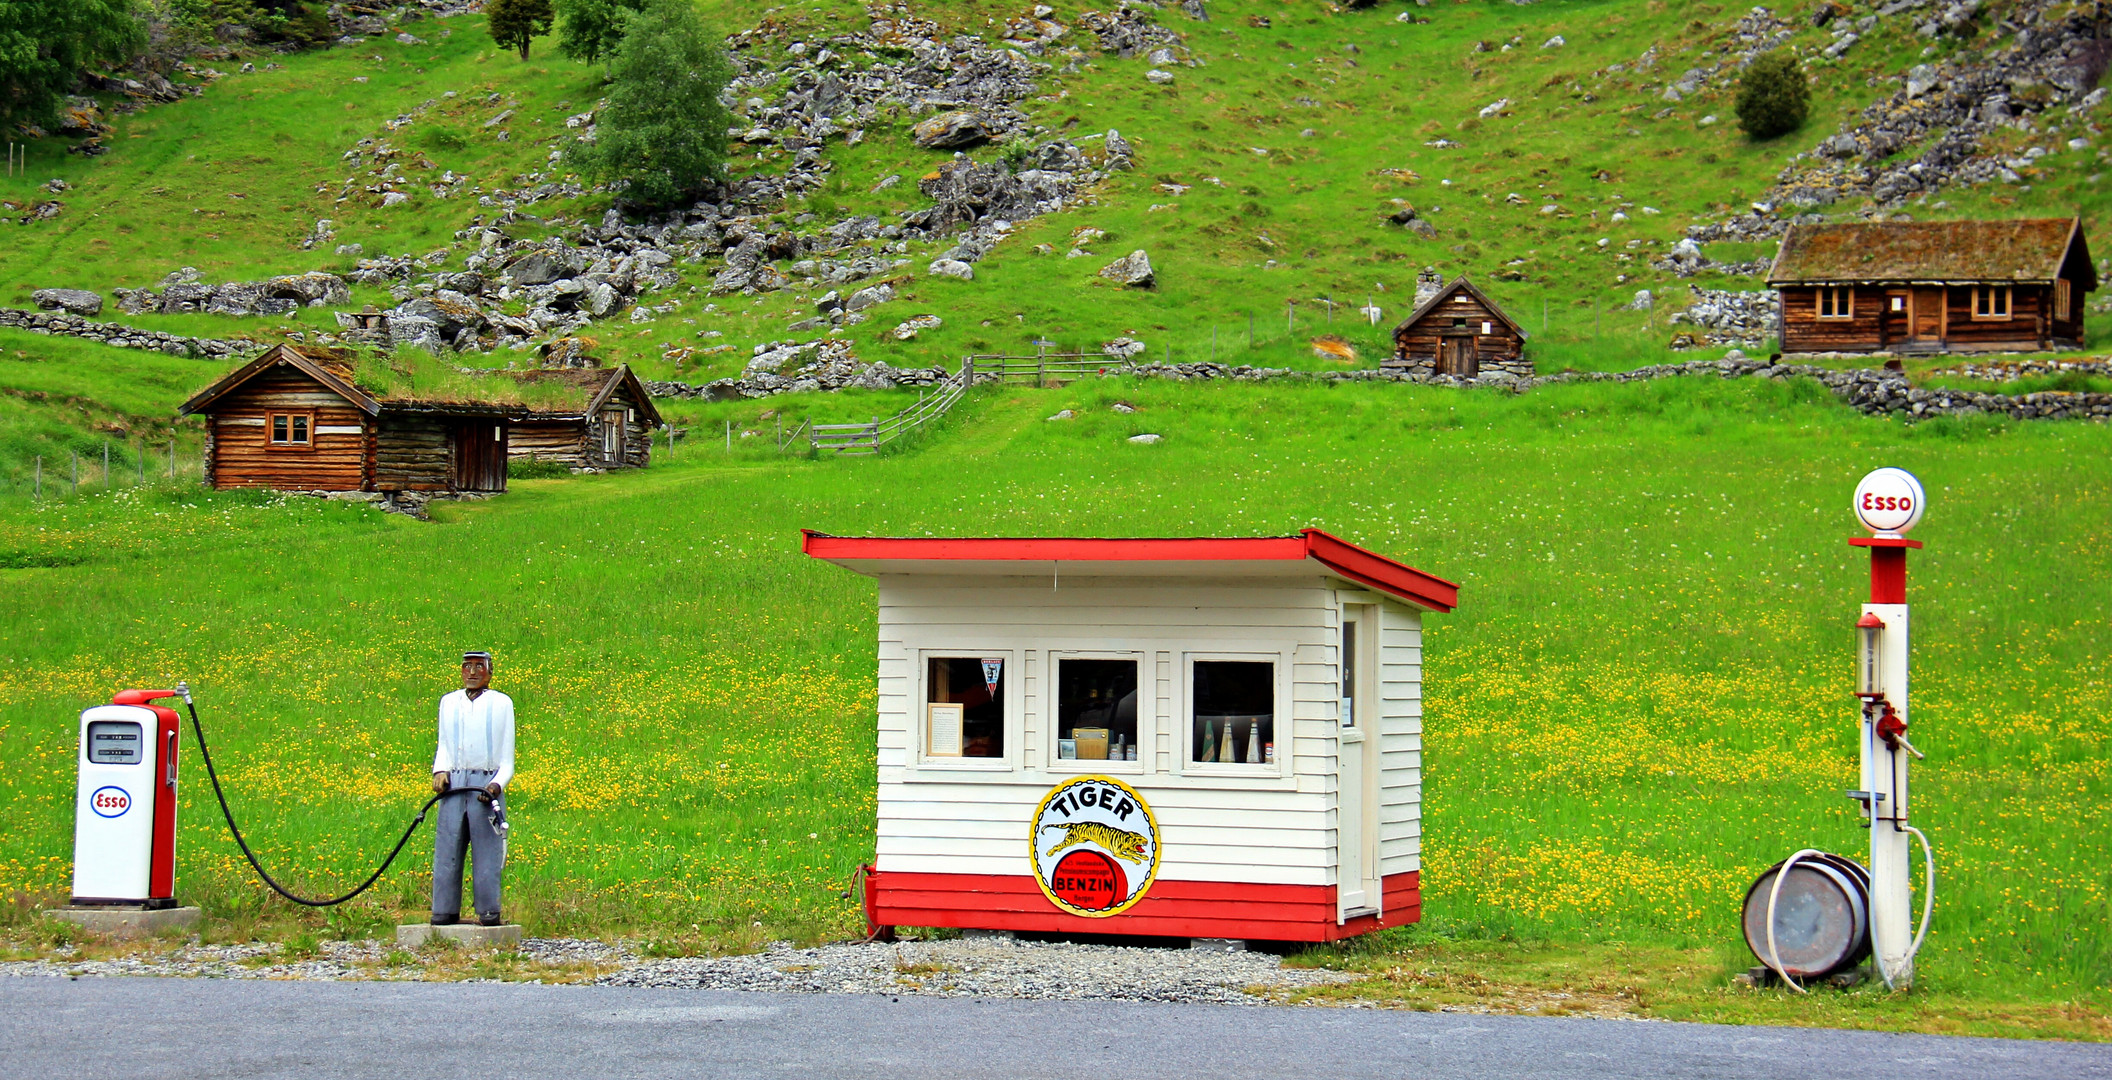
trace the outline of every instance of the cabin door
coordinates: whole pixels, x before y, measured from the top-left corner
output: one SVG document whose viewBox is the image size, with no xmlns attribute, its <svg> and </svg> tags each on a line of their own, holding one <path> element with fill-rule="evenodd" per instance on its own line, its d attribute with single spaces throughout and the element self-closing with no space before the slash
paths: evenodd
<svg viewBox="0 0 2112 1080">
<path fill-rule="evenodd" d="M 1378 865 L 1375 767 L 1380 750 L 1379 711 L 1375 688 L 1378 621 L 1376 608 L 1368 605 L 1344 605 L 1341 624 L 1339 730 L 1337 766 L 1339 770 L 1337 818 L 1338 922 L 1379 911 L 1383 894 Z"/>
<path fill-rule="evenodd" d="M 1915 287 L 1910 294 L 1908 318 L 1908 346 L 1935 349 L 1942 347 L 1946 328 L 1945 308 L 1946 302 L 1946 289 L 1939 287 Z"/>
<path fill-rule="evenodd" d="M 1478 357 L 1474 337 L 1459 335 L 1441 337 L 1439 348 L 1438 373 L 1465 378 L 1474 378 L 1478 376 Z"/>
<path fill-rule="evenodd" d="M 626 410 L 612 409 L 603 412 L 601 416 L 601 444 L 600 451 L 603 466 L 620 467 L 625 465 L 625 438 L 627 433 Z"/>
<path fill-rule="evenodd" d="M 457 424 L 454 433 L 454 482 L 456 490 L 502 492 L 506 490 L 506 471 L 507 453 L 504 423 L 496 420 L 479 420 Z"/>
</svg>

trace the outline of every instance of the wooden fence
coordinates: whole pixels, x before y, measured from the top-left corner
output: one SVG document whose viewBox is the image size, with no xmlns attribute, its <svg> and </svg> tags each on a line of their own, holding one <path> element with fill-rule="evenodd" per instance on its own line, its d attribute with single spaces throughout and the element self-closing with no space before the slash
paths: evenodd
<svg viewBox="0 0 2112 1080">
<path fill-rule="evenodd" d="M 920 393 L 916 403 L 885 419 L 875 417 L 865 423 L 803 424 L 809 449 L 816 454 L 826 451 L 841 455 L 873 455 L 887 443 L 945 415 L 975 383 L 982 381 L 1033 380 L 1037 385 L 1129 370 L 1129 363 L 1098 353 L 1048 353 L 1031 355 L 971 355 L 963 357 L 959 369 Z M 790 437 L 780 437 L 780 451 L 793 444 L 801 430 L 796 429 Z"/>
</svg>

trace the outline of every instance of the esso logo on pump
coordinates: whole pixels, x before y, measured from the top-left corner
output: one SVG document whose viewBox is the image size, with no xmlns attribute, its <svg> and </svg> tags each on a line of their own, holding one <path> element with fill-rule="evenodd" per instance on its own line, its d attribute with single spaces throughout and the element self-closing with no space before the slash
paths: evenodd
<svg viewBox="0 0 2112 1080">
<path fill-rule="evenodd" d="M 123 816 L 129 809 L 132 803 L 131 795 L 122 788 L 114 786 L 104 786 L 93 792 L 90 798 L 91 809 L 98 815 L 105 818 L 115 818 Z"/>
<path fill-rule="evenodd" d="M 1861 479 L 1854 491 L 1853 509 L 1860 522 L 1877 536 L 1895 538 L 1903 535 L 1921 520 L 1927 502 L 1923 487 L 1914 475 L 1902 469 L 1887 467 L 1874 470 Z"/>
</svg>

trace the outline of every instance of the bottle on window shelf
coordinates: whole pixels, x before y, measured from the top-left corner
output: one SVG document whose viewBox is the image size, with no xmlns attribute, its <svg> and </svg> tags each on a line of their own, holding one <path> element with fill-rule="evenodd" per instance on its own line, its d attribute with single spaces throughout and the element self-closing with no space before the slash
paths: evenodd
<svg viewBox="0 0 2112 1080">
<path fill-rule="evenodd" d="M 1259 738 L 1259 724 L 1258 720 L 1249 723 L 1247 746 L 1245 751 L 1244 762 L 1250 764 L 1261 764 L 1261 758 Z"/>
</svg>

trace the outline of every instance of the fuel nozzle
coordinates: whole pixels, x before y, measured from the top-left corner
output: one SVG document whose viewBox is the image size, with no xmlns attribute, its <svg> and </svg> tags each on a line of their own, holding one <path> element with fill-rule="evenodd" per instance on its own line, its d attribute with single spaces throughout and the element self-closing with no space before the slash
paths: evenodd
<svg viewBox="0 0 2112 1080">
<path fill-rule="evenodd" d="M 1903 749 L 1918 759 L 1922 759 L 1926 756 L 1916 749 L 1906 737 L 1907 723 L 1888 702 L 1882 704 L 1882 714 L 1876 721 L 1875 734 L 1890 749 L 1895 751 Z"/>
<path fill-rule="evenodd" d="M 175 692 L 183 698 L 187 705 L 192 705 L 192 696 L 186 680 L 178 682 L 175 687 Z"/>
</svg>

